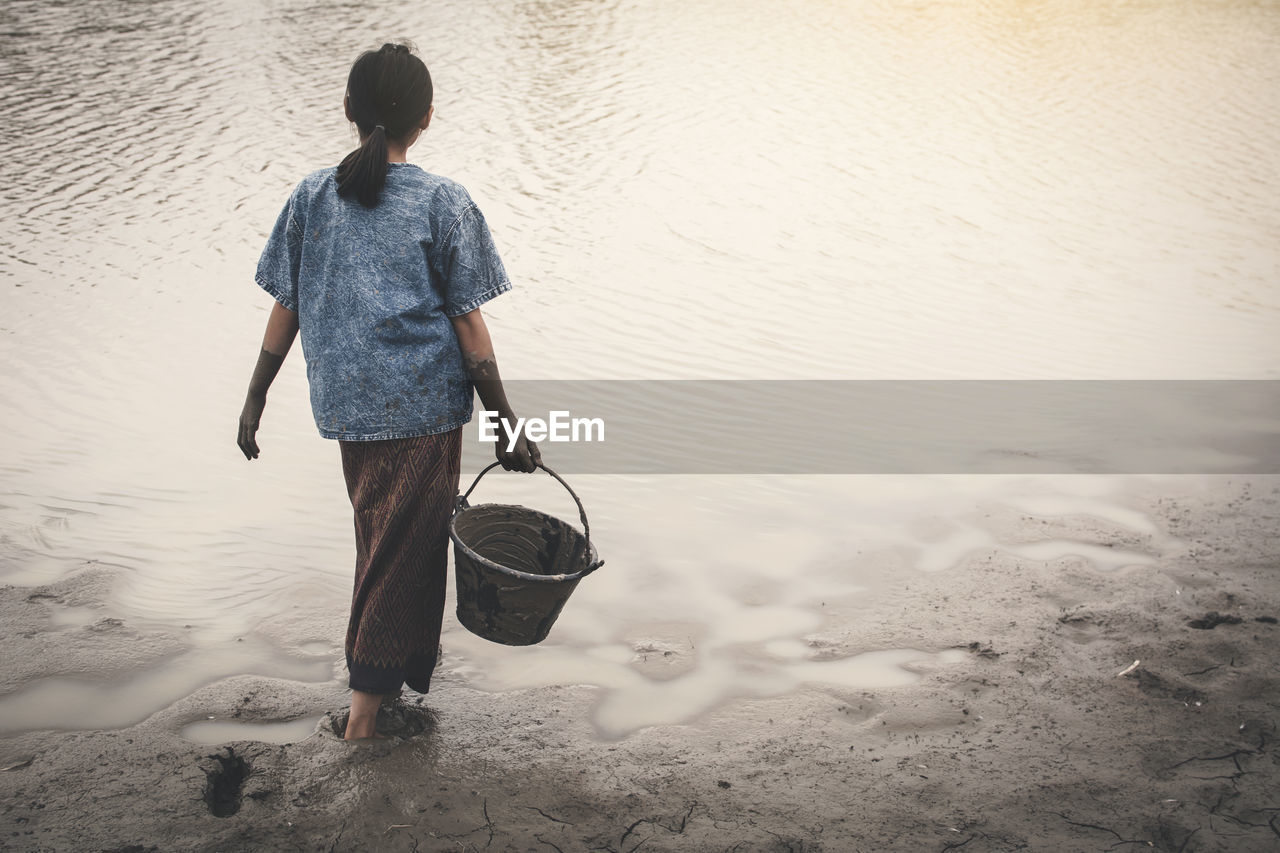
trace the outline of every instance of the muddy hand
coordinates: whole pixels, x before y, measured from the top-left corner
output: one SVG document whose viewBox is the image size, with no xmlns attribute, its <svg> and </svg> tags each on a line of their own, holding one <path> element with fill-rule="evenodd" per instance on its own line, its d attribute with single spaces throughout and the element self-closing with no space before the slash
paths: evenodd
<svg viewBox="0 0 1280 853">
<path fill-rule="evenodd" d="M 267 339 L 280 349 L 279 353 L 270 351 L 263 345 L 248 390 L 238 426 L 237 444 L 248 461 L 257 458 L 260 451 L 256 441 L 256 435 L 266 403 L 267 392 L 282 365 L 290 344 L 297 332 L 296 314 L 283 308 L 277 302 L 268 325 Z"/>
<path fill-rule="evenodd" d="M 505 450 L 510 443 L 504 440 L 498 443 L 496 454 L 497 460 L 506 471 L 534 472 L 541 463 L 540 453 L 535 443 L 520 435 L 511 451 Z"/>
<path fill-rule="evenodd" d="M 266 401 L 265 395 L 257 395 L 250 393 L 246 398 L 245 404 L 239 419 L 237 443 L 248 461 L 259 457 L 260 450 L 256 442 L 256 433 L 259 427 L 261 416 L 264 410 Z"/>
</svg>

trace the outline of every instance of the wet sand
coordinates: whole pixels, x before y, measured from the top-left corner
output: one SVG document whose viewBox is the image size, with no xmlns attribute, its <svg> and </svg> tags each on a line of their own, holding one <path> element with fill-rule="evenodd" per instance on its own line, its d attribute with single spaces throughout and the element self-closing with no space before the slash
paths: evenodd
<svg viewBox="0 0 1280 853">
<path fill-rule="evenodd" d="M 618 741 L 601 740 L 588 721 L 596 690 L 571 686 L 487 695 L 448 680 L 421 706 L 415 696 L 388 709 L 388 726 L 404 736 L 353 748 L 334 736 L 328 716 L 315 734 L 293 744 L 193 744 L 178 735 L 183 726 L 208 718 L 276 722 L 341 709 L 341 693 L 295 682 L 243 676 L 216 682 L 133 727 L 111 731 L 27 733 L 0 741 L 0 848 L 19 850 L 806 850 L 1054 850 L 1252 851 L 1280 846 L 1280 754 L 1274 746 L 1280 711 L 1280 577 L 1280 483 L 1262 478 L 1169 481 L 1142 494 L 1143 510 L 1182 545 L 1172 552 L 1102 519 L 1085 516 L 987 518 L 1003 545 L 1061 539 L 1153 553 L 1155 565 L 1103 571 L 1080 557 L 1037 561 L 992 550 L 976 552 L 958 566 L 847 601 L 829 629 L 806 637 L 817 659 L 835 659 L 877 649 L 962 650 L 962 661 L 922 667 L 917 684 L 871 691 L 813 687 L 775 699 L 734 701 L 690 725 L 650 727 Z M 10 692 L 37 674 L 96 672 L 101 678 L 174 653 L 182 638 L 138 631 L 109 618 L 56 628 L 59 608 L 95 606 L 111 583 L 111 567 L 91 565 L 57 586 L 0 589 L 1 689 Z M 277 631 L 311 640 L 314 627 L 285 626 Z"/>
</svg>

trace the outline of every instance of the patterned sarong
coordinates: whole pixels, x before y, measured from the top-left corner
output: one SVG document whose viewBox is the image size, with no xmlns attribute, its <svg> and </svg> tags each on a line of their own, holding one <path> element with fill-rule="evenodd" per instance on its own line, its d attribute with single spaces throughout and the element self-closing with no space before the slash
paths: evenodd
<svg viewBox="0 0 1280 853">
<path fill-rule="evenodd" d="M 426 694 L 437 659 L 445 599 L 450 517 L 458 487 L 462 428 L 445 433 L 402 439 L 339 442 L 348 492 L 354 509 L 357 554 L 354 591 L 346 642 L 346 656 L 352 689 L 377 694 L 397 693 L 402 684 Z"/>
</svg>

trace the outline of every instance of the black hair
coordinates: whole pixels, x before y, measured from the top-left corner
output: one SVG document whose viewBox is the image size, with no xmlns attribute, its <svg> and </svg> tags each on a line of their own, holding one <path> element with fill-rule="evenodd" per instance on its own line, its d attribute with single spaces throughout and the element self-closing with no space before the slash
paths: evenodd
<svg viewBox="0 0 1280 853">
<path fill-rule="evenodd" d="M 362 144 L 343 159 L 337 170 L 338 193 L 345 198 L 354 199 L 367 208 L 376 207 L 387 176 L 387 141 L 406 138 L 421 125 L 432 104 L 433 88 L 428 69 L 408 44 L 387 43 L 377 50 L 365 51 L 353 64 L 347 82 L 347 101 L 350 118 L 355 122 L 363 140 Z"/>
</svg>

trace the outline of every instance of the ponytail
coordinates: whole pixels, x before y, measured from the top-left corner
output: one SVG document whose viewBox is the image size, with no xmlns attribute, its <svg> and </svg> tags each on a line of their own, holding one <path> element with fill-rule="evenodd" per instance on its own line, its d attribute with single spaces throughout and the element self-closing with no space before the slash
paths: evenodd
<svg viewBox="0 0 1280 853">
<path fill-rule="evenodd" d="M 388 141 L 404 139 L 421 126 L 431 107 L 433 90 L 430 74 L 421 59 L 413 54 L 410 45 L 387 43 L 378 50 L 364 52 L 353 65 L 348 80 L 346 101 L 348 118 L 355 123 L 361 134 L 362 144 L 342 160 L 337 169 L 337 191 L 341 197 L 354 200 L 366 208 L 377 207 L 388 173 Z"/>
<path fill-rule="evenodd" d="M 386 130 L 383 125 L 376 125 L 373 131 L 367 135 L 360 146 L 345 157 L 338 166 L 336 177 L 339 195 L 348 199 L 353 198 L 366 208 L 376 208 L 389 169 Z"/>
</svg>

